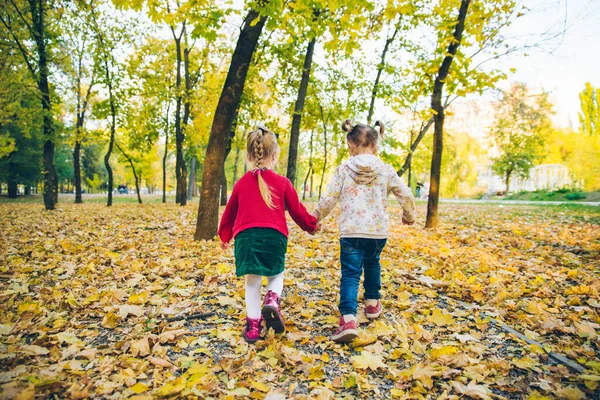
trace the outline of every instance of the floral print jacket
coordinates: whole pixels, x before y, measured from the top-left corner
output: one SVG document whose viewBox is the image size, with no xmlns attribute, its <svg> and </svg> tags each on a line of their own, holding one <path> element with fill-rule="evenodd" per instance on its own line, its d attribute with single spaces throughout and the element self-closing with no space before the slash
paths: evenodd
<svg viewBox="0 0 600 400">
<path fill-rule="evenodd" d="M 389 237 L 389 217 L 386 209 L 389 193 L 392 192 L 398 200 L 403 209 L 403 220 L 409 223 L 414 222 L 416 215 L 414 199 L 412 192 L 400 179 L 391 165 L 385 163 L 376 155 L 362 154 L 348 159 L 337 168 L 324 196 L 319 202 L 313 214 L 320 220 L 326 217 L 340 200 L 341 213 L 339 221 L 340 237 L 344 238 L 353 237 L 382 239 Z"/>
</svg>

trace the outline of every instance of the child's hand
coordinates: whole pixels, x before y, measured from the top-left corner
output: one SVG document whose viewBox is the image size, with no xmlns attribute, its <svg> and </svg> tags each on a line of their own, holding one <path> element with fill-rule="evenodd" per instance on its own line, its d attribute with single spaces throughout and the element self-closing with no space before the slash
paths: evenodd
<svg viewBox="0 0 600 400">
<path fill-rule="evenodd" d="M 408 225 L 410 226 L 414 225 L 415 221 L 414 220 L 411 222 L 406 221 L 403 217 L 402 222 L 404 225 Z"/>
<path fill-rule="evenodd" d="M 314 235 L 321 230 L 321 225 L 318 221 L 315 229 L 315 230 L 311 232 L 309 232 L 310 235 Z"/>
<path fill-rule="evenodd" d="M 225 250 L 229 248 L 230 247 L 230 243 L 221 242 L 220 246 L 221 248 L 221 249 Z"/>
</svg>

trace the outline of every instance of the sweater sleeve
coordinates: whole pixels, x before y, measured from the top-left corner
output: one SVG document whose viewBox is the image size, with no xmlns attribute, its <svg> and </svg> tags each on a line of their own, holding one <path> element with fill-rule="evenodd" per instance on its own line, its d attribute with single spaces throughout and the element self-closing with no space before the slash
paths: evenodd
<svg viewBox="0 0 600 400">
<path fill-rule="evenodd" d="M 238 192 L 235 185 L 231 196 L 227 204 L 225 210 L 221 219 L 220 225 L 218 231 L 218 235 L 223 243 L 228 243 L 232 239 L 233 235 L 233 229 L 235 221 L 237 215 L 238 205 Z"/>
<path fill-rule="evenodd" d="M 317 219 L 307 211 L 305 207 L 299 199 L 297 192 L 290 181 L 288 179 L 285 191 L 285 205 L 291 217 L 301 229 L 307 232 L 315 232 L 317 225 Z"/>
<path fill-rule="evenodd" d="M 411 189 L 407 186 L 403 182 L 391 166 L 390 168 L 388 189 L 392 192 L 399 202 L 403 209 L 403 220 L 409 223 L 415 222 L 416 217 L 416 208 L 413 195 Z"/>
<path fill-rule="evenodd" d="M 314 214 L 318 220 L 324 219 L 333 209 L 337 203 L 341 195 L 343 184 L 343 178 L 341 170 L 342 166 L 340 166 L 335 169 L 334 175 L 327 188 L 326 192 L 318 203 L 315 209 Z"/>
</svg>

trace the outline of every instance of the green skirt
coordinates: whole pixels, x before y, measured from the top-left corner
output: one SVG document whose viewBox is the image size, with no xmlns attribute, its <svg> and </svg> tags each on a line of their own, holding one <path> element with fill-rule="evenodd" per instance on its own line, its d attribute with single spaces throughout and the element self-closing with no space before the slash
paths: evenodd
<svg viewBox="0 0 600 400">
<path fill-rule="evenodd" d="M 287 248 L 287 238 L 281 233 L 274 229 L 268 228 L 251 228 L 238 233 L 235 239 L 236 276 L 240 277 L 248 274 L 252 274 L 264 276 L 273 276 L 279 274 L 284 271 L 285 260 L 285 256 Z"/>
</svg>

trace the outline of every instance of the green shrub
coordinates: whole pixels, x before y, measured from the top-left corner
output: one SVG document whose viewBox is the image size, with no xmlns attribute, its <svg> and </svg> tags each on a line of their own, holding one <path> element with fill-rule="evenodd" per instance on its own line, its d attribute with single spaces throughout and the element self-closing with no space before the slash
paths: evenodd
<svg viewBox="0 0 600 400">
<path fill-rule="evenodd" d="M 569 200 L 581 200 L 586 198 L 587 197 L 585 193 L 581 192 L 570 192 L 572 193 L 567 193 L 565 197 Z"/>
</svg>

